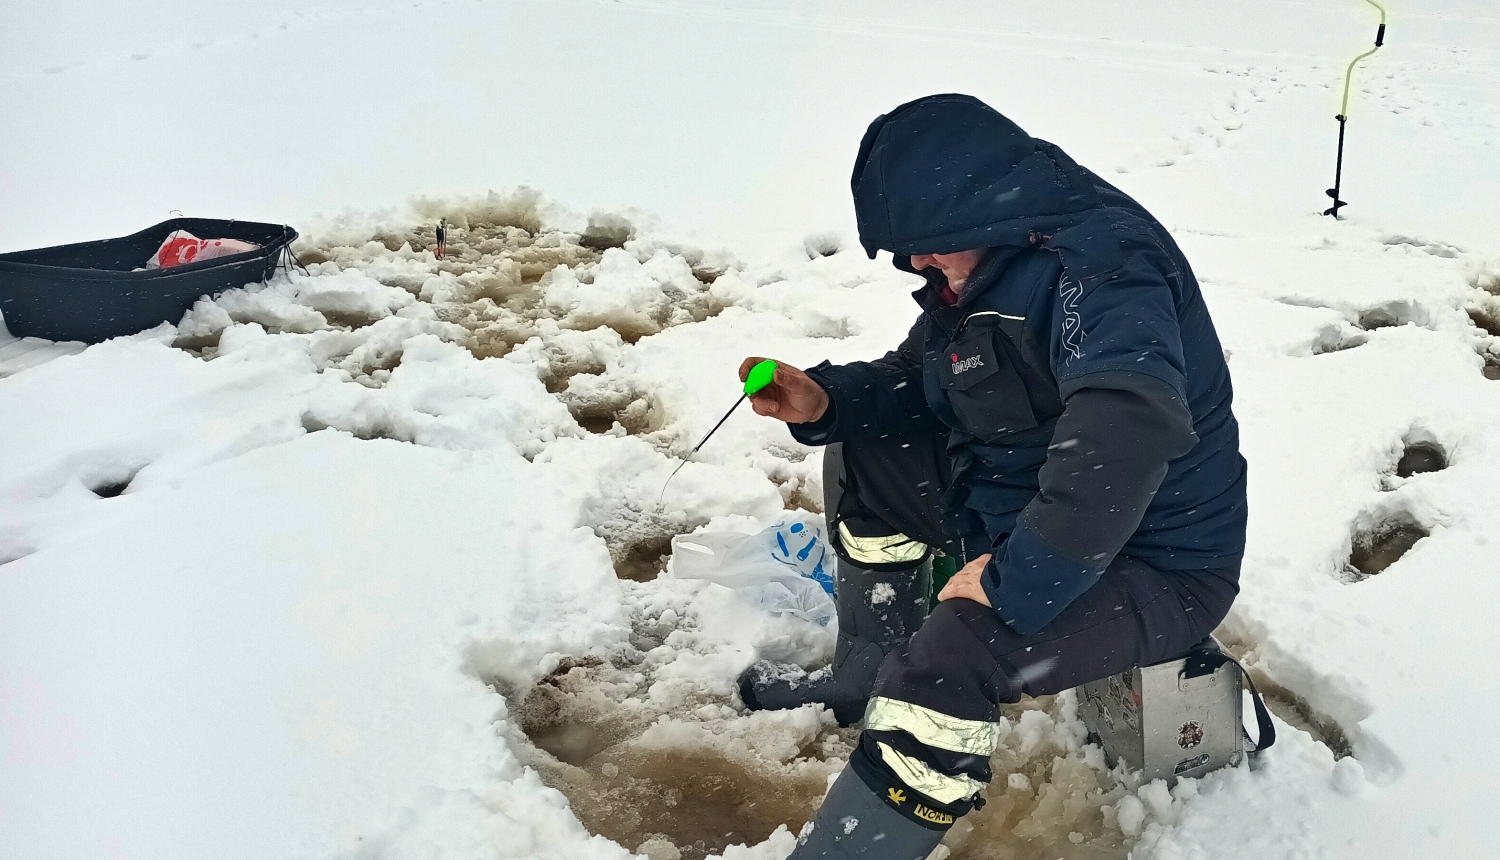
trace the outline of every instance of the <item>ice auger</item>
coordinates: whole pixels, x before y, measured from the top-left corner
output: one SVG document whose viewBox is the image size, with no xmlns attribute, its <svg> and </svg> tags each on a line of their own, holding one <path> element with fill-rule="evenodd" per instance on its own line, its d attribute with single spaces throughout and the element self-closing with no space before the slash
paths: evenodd
<svg viewBox="0 0 1500 860">
<path fill-rule="evenodd" d="M 1387 11 L 1374 0 L 1365 0 L 1380 12 L 1380 21 L 1373 47 L 1353 59 L 1347 69 L 1340 113 L 1335 117 L 1339 124 L 1339 131 L 1335 182 L 1333 188 L 1327 189 L 1326 193 L 1334 202 L 1323 214 L 1339 218 L 1339 209 L 1348 204 L 1340 198 L 1342 169 L 1349 97 L 1353 71 L 1358 63 L 1375 53 L 1382 47 L 1386 29 Z"/>
</svg>

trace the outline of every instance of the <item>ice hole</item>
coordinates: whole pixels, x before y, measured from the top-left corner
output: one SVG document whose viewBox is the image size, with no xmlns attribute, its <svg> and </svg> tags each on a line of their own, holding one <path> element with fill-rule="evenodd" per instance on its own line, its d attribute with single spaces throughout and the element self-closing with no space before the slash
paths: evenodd
<svg viewBox="0 0 1500 860">
<path fill-rule="evenodd" d="M 1361 329 L 1368 331 L 1381 328 L 1400 326 L 1412 321 L 1416 315 L 1413 306 L 1407 302 L 1397 301 L 1365 310 L 1360 314 L 1357 324 Z"/>
<path fill-rule="evenodd" d="M 384 440 L 402 442 L 410 441 L 399 436 L 394 428 L 382 422 L 377 422 L 373 424 L 357 426 L 350 431 L 355 438 L 364 441 Z"/>
<path fill-rule="evenodd" d="M 1500 380 L 1500 356 L 1492 353 L 1486 353 L 1484 356 L 1484 363 L 1482 371 L 1484 377 L 1491 380 Z"/>
<path fill-rule="evenodd" d="M 599 435 L 609 433 L 615 425 L 615 419 L 613 415 L 603 416 L 589 415 L 575 417 L 580 426 L 588 432 Z"/>
<path fill-rule="evenodd" d="M 1229 653 L 1246 666 L 1256 688 L 1261 694 L 1268 708 L 1283 721 L 1307 733 L 1330 749 L 1337 759 L 1353 755 L 1353 744 L 1347 732 L 1336 719 L 1315 709 L 1304 697 L 1283 686 L 1248 659 L 1256 648 L 1256 643 L 1232 635 L 1221 626 L 1214 634 Z M 1253 722 L 1248 701 L 1244 710 L 1244 718 Z"/>
<path fill-rule="evenodd" d="M 296 254 L 296 258 L 298 263 L 304 266 L 316 265 L 333 261 L 335 258 L 330 249 L 321 248 L 310 248 Z"/>
<path fill-rule="evenodd" d="M 667 323 L 638 315 L 630 315 L 622 314 L 603 321 L 603 324 L 617 332 L 625 344 L 634 345 L 644 338 L 658 333 L 667 327 Z M 596 327 L 590 324 L 589 328 Z"/>
<path fill-rule="evenodd" d="M 1493 307 L 1495 303 L 1491 302 L 1479 307 L 1469 308 L 1469 315 L 1474 324 L 1487 334 L 1493 336 L 1500 336 L 1500 311 Z"/>
<path fill-rule="evenodd" d="M 698 860 L 737 844 L 755 845 L 764 841 L 781 825 L 796 833 L 816 810 L 824 792 L 826 778 L 822 769 L 753 764 L 713 750 L 636 748 L 628 741 L 593 756 L 580 766 L 558 765 L 537 767 L 543 781 L 562 792 L 585 828 L 634 851 L 653 841 L 669 843 L 683 860 Z"/>
<path fill-rule="evenodd" d="M 1407 515 L 1397 515 L 1353 536 L 1350 558 L 1348 562 L 1356 581 L 1385 571 L 1422 539 L 1431 533 Z"/>
<path fill-rule="evenodd" d="M 803 241 L 803 248 L 809 259 L 814 260 L 824 257 L 832 256 L 840 251 L 840 240 L 838 235 L 834 233 L 820 233 L 806 236 Z"/>
<path fill-rule="evenodd" d="M 575 815 L 589 832 L 608 838 L 631 850 L 657 857 L 693 860 L 720 853 L 733 844 L 760 844 L 782 825 L 796 833 L 815 811 L 825 790 L 829 773 L 838 769 L 842 761 L 819 759 L 819 743 L 810 742 L 790 761 L 763 760 L 753 751 L 754 741 L 746 735 L 734 738 L 733 751 L 700 745 L 678 746 L 642 743 L 640 734 L 656 720 L 673 720 L 672 716 L 646 712 L 613 702 L 606 693 L 619 682 L 614 666 L 570 666 L 566 662 L 529 692 L 518 711 L 524 732 L 539 752 L 529 763 L 545 783 L 565 794 Z M 841 756 L 848 746 L 834 743 L 831 748 Z M 680 707 L 690 710 L 703 704 L 696 700 Z"/>
<path fill-rule="evenodd" d="M 300 422 L 307 433 L 314 433 L 329 429 L 342 429 L 350 433 L 354 438 L 365 441 L 380 440 L 388 440 L 402 442 L 411 441 L 398 434 L 395 428 L 387 423 L 378 421 L 367 424 L 362 424 L 351 428 L 335 427 L 309 413 L 304 413 Z"/>
<path fill-rule="evenodd" d="M 139 472 L 139 468 L 133 468 L 128 471 L 123 471 L 116 465 L 84 476 L 84 481 L 91 491 L 99 498 L 115 498 L 127 491 Z"/>
<path fill-rule="evenodd" d="M 672 550 L 671 542 L 676 535 L 689 533 L 707 520 L 700 518 L 695 519 L 679 512 L 670 511 L 656 505 L 643 509 L 623 502 L 607 510 L 601 510 L 592 525 L 594 533 L 604 540 L 611 557 L 617 577 L 622 580 L 637 582 L 652 582 L 665 569 Z"/>
<path fill-rule="evenodd" d="M 1408 442 L 1396 468 L 1397 477 L 1408 478 L 1415 474 L 1434 472 L 1444 469 L 1448 464 L 1445 451 L 1437 443 L 1428 441 Z"/>
<path fill-rule="evenodd" d="M 547 369 L 541 375 L 541 382 L 548 392 L 558 395 L 566 390 L 569 382 L 582 375 L 593 377 L 603 373 L 607 366 L 603 359 L 587 351 L 581 351 L 549 350 L 546 355 L 547 359 Z M 592 404 L 592 409 L 579 404 L 576 409 L 584 414 L 593 413 L 597 416 L 605 411 L 610 412 L 610 423 L 613 422 L 613 411 L 601 404 Z M 604 430 L 596 432 L 608 432 L 610 425 L 604 425 Z"/>
<path fill-rule="evenodd" d="M 567 404 L 570 412 L 581 427 L 588 432 L 601 435 L 612 432 L 617 421 L 628 435 L 641 435 L 652 431 L 653 418 L 651 405 L 644 399 L 636 399 L 618 408 L 612 408 L 610 404 L 597 402 L 587 403 L 569 399 Z"/>
<path fill-rule="evenodd" d="M 664 534 L 638 538 L 623 545 L 617 550 L 612 549 L 615 570 L 618 578 L 640 582 L 655 580 L 665 568 L 671 552 L 672 534 Z"/>
<path fill-rule="evenodd" d="M 622 247 L 634 236 L 635 230 L 634 226 L 628 219 L 616 214 L 596 214 L 590 216 L 584 233 L 580 236 L 579 244 L 585 247 L 600 251 L 612 248 Z"/>
<path fill-rule="evenodd" d="M 823 513 L 823 501 L 820 488 L 810 481 L 798 480 L 791 482 L 791 489 L 785 493 L 784 509 L 789 510 L 804 510 L 819 514 Z"/>
<path fill-rule="evenodd" d="M 533 245 L 507 250 L 505 255 L 517 263 L 523 283 L 535 283 L 540 281 L 545 274 L 560 266 L 572 269 L 597 262 L 600 256 L 597 251 L 574 244 L 559 244 L 545 247 Z"/>
<path fill-rule="evenodd" d="M 581 765 L 611 745 L 606 737 L 591 725 L 581 722 L 564 722 L 531 732 L 528 736 L 536 747 L 548 753 L 561 762 L 572 765 Z"/>
<path fill-rule="evenodd" d="M 596 659 L 580 659 L 568 657 L 563 659 L 555 669 L 536 683 L 526 695 L 517 710 L 523 732 L 537 748 L 568 764 L 580 764 L 620 738 L 619 734 L 602 731 L 597 728 L 597 707 L 584 708 L 576 701 L 579 691 L 597 683 L 589 674 L 589 670 L 601 665 L 603 661 Z"/>
<path fill-rule="evenodd" d="M 943 842 L 956 860 L 1125 860 L 1131 847 L 1115 821 L 1111 806 L 1126 794 L 1113 777 L 1089 763 L 1071 733 L 1072 711 L 1064 697 L 1042 697 L 1002 708 L 1012 730 L 1006 732 L 991 761 L 993 778 L 986 792 L 986 806 L 960 819 Z"/>
<path fill-rule="evenodd" d="M 695 278 L 701 283 L 705 285 L 711 285 L 721 276 L 725 273 L 726 269 L 719 267 L 712 267 L 692 266 L 691 272 Z M 723 310 L 723 305 L 716 305 L 716 309 L 708 315 L 712 316 Z"/>
<path fill-rule="evenodd" d="M 180 335 L 174 339 L 172 346 L 201 359 L 210 359 L 217 353 L 220 340 L 224 329 L 220 329 L 198 336 L 188 336 Z"/>
<path fill-rule="evenodd" d="M 1275 683 L 1258 672 L 1255 676 L 1256 684 L 1270 710 L 1286 723 L 1309 733 L 1314 739 L 1328 747 L 1337 759 L 1353 756 L 1353 745 L 1344 729 L 1332 718 L 1318 712 L 1303 698 Z"/>
<path fill-rule="evenodd" d="M 129 479 L 124 481 L 111 482 L 98 485 L 91 488 L 92 492 L 97 496 L 101 498 L 112 498 L 117 497 L 123 493 L 130 485 Z"/>
<path fill-rule="evenodd" d="M 1481 263 L 1471 269 L 1470 284 L 1475 288 L 1500 297 L 1500 257 Z"/>
<path fill-rule="evenodd" d="M 1322 331 L 1311 345 L 1311 351 L 1313 355 L 1321 355 L 1348 350 L 1363 345 L 1368 342 L 1368 336 L 1363 332 L 1347 335 L 1342 331 L 1340 326 L 1329 326 Z"/>
<path fill-rule="evenodd" d="M 350 312 L 336 312 L 325 310 L 322 313 L 329 326 L 347 328 L 352 330 L 369 326 L 378 321 L 377 317 L 365 314 Z"/>
<path fill-rule="evenodd" d="M 1471 283 L 1476 290 L 1471 296 L 1468 313 L 1473 323 L 1489 335 L 1493 336 L 1500 335 L 1500 261 L 1496 261 L 1475 271 Z"/>
<path fill-rule="evenodd" d="M 1420 238 L 1401 235 L 1389 235 L 1382 239 L 1384 245 L 1395 246 L 1405 245 L 1434 256 L 1452 259 L 1457 258 L 1462 252 L 1459 247 L 1436 241 L 1428 241 Z"/>
</svg>

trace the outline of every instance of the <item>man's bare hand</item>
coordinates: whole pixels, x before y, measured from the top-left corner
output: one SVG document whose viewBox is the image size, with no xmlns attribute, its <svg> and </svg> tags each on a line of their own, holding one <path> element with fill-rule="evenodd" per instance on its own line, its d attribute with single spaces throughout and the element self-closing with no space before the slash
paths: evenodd
<svg viewBox="0 0 1500 860">
<path fill-rule="evenodd" d="M 992 605 L 981 584 L 981 577 L 991 558 L 991 554 L 984 554 L 969 562 L 948 581 L 938 595 L 939 602 L 955 598 L 967 598 L 988 607 Z"/>
<path fill-rule="evenodd" d="M 801 370 L 778 361 L 772 382 L 749 399 L 756 414 L 775 418 L 788 423 L 806 423 L 818 420 L 825 414 L 829 403 L 829 397 L 822 387 Z M 743 382 L 755 365 L 765 360 L 760 357 L 752 357 L 744 360 L 739 369 L 739 378 Z"/>
</svg>

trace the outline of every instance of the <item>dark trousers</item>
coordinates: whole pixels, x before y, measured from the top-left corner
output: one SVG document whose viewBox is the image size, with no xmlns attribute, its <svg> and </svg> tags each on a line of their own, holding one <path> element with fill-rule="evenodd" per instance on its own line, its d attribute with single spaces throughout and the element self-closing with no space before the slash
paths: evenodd
<svg viewBox="0 0 1500 860">
<path fill-rule="evenodd" d="M 946 497 L 951 478 L 950 460 L 946 448 L 946 434 L 936 432 L 863 438 L 826 446 L 823 477 L 825 509 L 832 534 L 837 523 L 843 523 L 854 536 L 868 537 L 901 534 L 962 561 L 989 551 L 990 542 L 977 515 L 949 512 Z M 837 539 L 833 541 L 835 549 L 840 549 Z"/>
<path fill-rule="evenodd" d="M 998 706 L 1028 696 L 1054 694 L 1128 669 L 1177 657 L 1208 636 L 1226 614 L 1238 590 L 1238 569 L 1164 572 L 1135 559 L 1119 555 L 1097 582 L 1040 632 L 1025 637 L 1009 628 L 992 609 L 963 598 L 940 603 L 906 646 L 890 654 L 880 669 L 860 746 L 851 763 L 866 781 L 899 785 L 924 793 L 939 806 L 961 815 L 968 801 L 951 799 L 962 788 L 974 789 L 990 780 L 989 755 L 980 743 L 959 742 L 966 730 L 980 738 L 986 725 L 999 720 Z M 838 474 L 830 483 L 829 510 L 858 523 L 864 534 L 903 534 L 937 547 L 973 543 L 972 530 L 946 512 L 941 502 L 948 477 L 942 438 L 892 437 L 847 442 L 830 457 Z M 990 550 L 987 546 L 960 554 L 968 559 Z"/>
</svg>

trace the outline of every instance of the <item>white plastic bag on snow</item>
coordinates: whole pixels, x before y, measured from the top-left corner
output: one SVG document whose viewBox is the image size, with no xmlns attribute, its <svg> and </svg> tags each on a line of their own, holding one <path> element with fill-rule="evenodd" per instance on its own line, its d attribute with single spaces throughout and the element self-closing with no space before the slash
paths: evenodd
<svg viewBox="0 0 1500 860">
<path fill-rule="evenodd" d="M 708 532 L 673 537 L 669 574 L 680 579 L 704 579 L 732 588 L 773 614 L 791 614 L 825 626 L 835 615 L 832 574 L 834 559 L 821 525 L 788 518 L 754 535 L 732 532 Z"/>
</svg>

